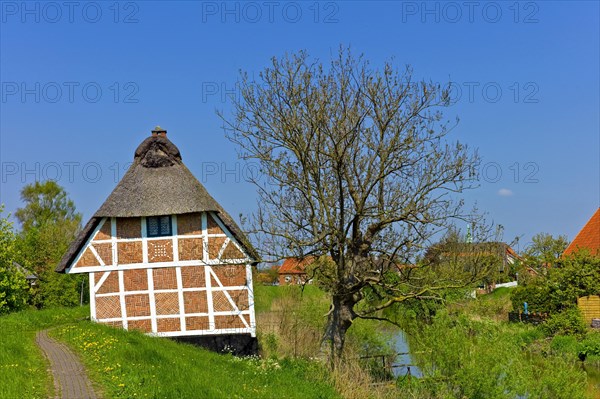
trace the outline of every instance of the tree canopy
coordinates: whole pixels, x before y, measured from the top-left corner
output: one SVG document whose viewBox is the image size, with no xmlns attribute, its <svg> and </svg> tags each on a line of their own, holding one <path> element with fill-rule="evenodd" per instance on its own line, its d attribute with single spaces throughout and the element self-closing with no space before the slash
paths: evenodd
<svg viewBox="0 0 600 399">
<path fill-rule="evenodd" d="M 514 289 L 511 296 L 514 309 L 522 309 L 524 301 L 528 303 L 529 311 L 536 312 L 558 313 L 570 308 L 575 308 L 579 297 L 590 295 L 600 295 L 600 258 L 590 255 L 588 251 L 583 250 L 561 259 L 559 263 L 548 269 L 547 274 L 527 280 L 521 285 Z"/>
<path fill-rule="evenodd" d="M 546 233 L 539 233 L 532 237 L 532 243 L 525 248 L 524 255 L 526 262 L 524 262 L 539 271 L 544 271 L 545 268 L 556 265 L 560 257 L 569 244 L 567 237 L 563 235 L 556 237 Z"/>
<path fill-rule="evenodd" d="M 260 172 L 253 180 L 259 192 L 259 210 L 251 220 L 251 229 L 262 243 L 263 256 L 270 260 L 293 256 L 316 256 L 323 260 L 313 271 L 323 276 L 324 286 L 331 295 L 332 302 L 323 343 L 331 359 L 341 356 L 346 331 L 356 317 L 373 318 L 383 308 L 408 299 L 436 297 L 436 293 L 449 287 L 463 286 L 474 279 L 464 272 L 436 274 L 424 265 L 416 265 L 415 260 L 437 234 L 447 228 L 451 219 L 469 218 L 456 194 L 477 185 L 475 171 L 480 159 L 474 150 L 457 141 L 448 141 L 447 136 L 456 124 L 443 118 L 442 109 L 450 104 L 447 87 L 424 81 L 415 81 L 410 66 L 398 71 L 389 61 L 376 70 L 361 56 L 355 57 L 349 49 L 341 48 L 328 65 L 313 59 L 305 51 L 275 59 L 253 80 L 247 72 L 240 75 L 240 100 L 235 102 L 233 115 L 228 117 L 221 113 L 229 140 L 237 144 L 242 158 L 260 162 Z"/>
<path fill-rule="evenodd" d="M 20 255 L 19 261 L 38 275 L 39 283 L 34 292 L 31 302 L 38 307 L 51 306 L 73 306 L 80 302 L 81 283 L 86 281 L 87 276 L 60 275 L 54 272 L 56 265 L 81 227 L 81 214 L 76 211 L 75 204 L 68 196 L 64 188 L 53 181 L 46 181 L 25 185 L 20 193 L 24 205 L 16 211 L 15 215 L 21 224 L 22 229 L 17 238 L 17 244 Z"/>
<path fill-rule="evenodd" d="M 19 310 L 26 306 L 29 293 L 29 288 L 24 275 L 14 267 L 14 263 L 17 257 L 17 250 L 15 246 L 15 236 L 12 224 L 7 217 L 2 217 L 4 206 L 0 204 L 0 315 L 10 312 Z"/>
<path fill-rule="evenodd" d="M 49 180 L 42 182 L 36 181 L 35 183 L 27 185 L 21 190 L 21 198 L 25 205 L 24 207 L 17 210 L 15 215 L 21 224 L 24 231 L 34 228 L 38 228 L 51 223 L 57 224 L 61 223 L 74 224 L 78 225 L 81 221 L 81 214 L 77 213 L 75 207 L 74 202 L 68 198 L 66 191 L 54 181 Z"/>
</svg>

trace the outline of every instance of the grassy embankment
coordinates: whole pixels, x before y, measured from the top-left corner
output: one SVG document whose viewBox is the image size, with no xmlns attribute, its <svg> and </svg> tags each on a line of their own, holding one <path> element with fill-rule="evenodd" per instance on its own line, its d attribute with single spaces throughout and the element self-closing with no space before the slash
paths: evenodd
<svg viewBox="0 0 600 399">
<path fill-rule="evenodd" d="M 80 355 L 94 380 L 107 398 L 183 398 L 187 397 L 234 398 L 331 398 L 343 396 L 349 398 L 396 398 L 400 390 L 405 398 L 513 398 L 523 394 L 530 398 L 584 398 L 586 390 L 586 375 L 575 359 L 586 341 L 590 348 L 587 362 L 598 362 L 593 350 L 598 334 L 590 333 L 583 342 L 567 337 L 548 338 L 535 326 L 506 323 L 506 312 L 510 307 L 507 290 L 501 290 L 477 300 L 460 302 L 439 311 L 430 324 L 415 323 L 407 328 L 412 349 L 426 378 L 398 379 L 398 389 L 389 386 L 371 387 L 369 376 L 353 358 L 367 350 L 385 350 L 384 337 L 376 331 L 377 324 L 358 321 L 348 335 L 348 361 L 332 375 L 310 358 L 318 353 L 320 336 L 328 306 L 327 296 L 315 287 L 307 287 L 303 292 L 297 287 L 257 287 L 255 291 L 259 338 L 264 358 L 239 359 L 229 355 L 220 355 L 192 346 L 76 320 L 87 315 L 87 308 L 21 312 L 0 318 L 2 337 L 0 344 L 0 397 L 47 398 L 52 388 L 45 361 L 34 342 L 35 331 L 59 325 L 50 335 L 70 344 Z"/>
<path fill-rule="evenodd" d="M 41 311 L 25 311 L 0 317 L 0 398 L 48 398 L 52 388 L 51 378 L 47 371 L 47 362 L 35 342 L 35 336 L 37 331 L 47 328 L 73 322 L 89 315 L 89 308 L 59 309 L 53 309 Z"/>
<path fill-rule="evenodd" d="M 507 313 L 511 307 L 508 289 L 504 288 L 474 300 L 461 301 L 439 311 L 429 324 L 412 324 L 409 328 L 409 341 L 421 368 L 428 377 L 400 382 L 408 397 L 423 398 L 428 397 L 507 398 L 526 397 L 530 399 L 539 398 L 571 399 L 595 397 L 588 388 L 586 373 L 575 355 L 576 350 L 571 346 L 571 354 L 556 345 L 566 338 L 546 337 L 543 328 L 519 323 L 507 323 Z M 598 333 L 590 333 L 589 340 Z M 565 339 L 572 343 L 574 339 Z"/>
<path fill-rule="evenodd" d="M 31 310 L 0 317 L 0 329 L 2 336 L 0 343 L 0 398 L 46 398 L 51 396 L 52 388 L 51 378 L 47 372 L 47 363 L 35 342 L 35 333 L 42 329 L 56 327 L 49 334 L 68 344 L 78 353 L 88 370 L 91 378 L 99 387 L 106 398 L 295 398 L 339 398 L 339 394 L 326 382 L 328 375 L 318 363 L 300 359 L 262 360 L 258 358 L 240 359 L 227 354 L 217 354 L 192 346 L 165 339 L 149 337 L 139 333 L 110 328 L 79 319 L 88 315 L 89 307 L 37 311 Z"/>
<path fill-rule="evenodd" d="M 0 375 L 1 397 L 46 398 L 52 393 L 51 379 L 46 371 L 47 363 L 34 342 L 36 330 L 55 327 L 49 334 L 72 347 L 80 356 L 93 380 L 106 398 L 181 398 L 194 397 L 227 398 L 336 398 L 342 396 L 350 398 L 377 397 L 376 392 L 369 388 L 369 375 L 361 370 L 358 362 L 349 361 L 347 368 L 341 368 L 332 375 L 318 362 L 311 359 L 317 356 L 328 300 L 325 294 L 315 287 L 308 287 L 303 291 L 298 287 L 259 287 L 255 291 L 259 340 L 263 357 L 240 359 L 227 354 L 217 354 L 192 346 L 99 325 L 80 319 L 88 315 L 89 308 L 58 309 L 39 311 L 32 310 L 1 317 L 0 324 L 4 338 L 0 344 Z M 375 332 L 375 324 L 359 321 L 348 338 L 349 354 L 357 354 L 366 348 L 377 350 L 384 348 L 383 337 Z"/>
</svg>

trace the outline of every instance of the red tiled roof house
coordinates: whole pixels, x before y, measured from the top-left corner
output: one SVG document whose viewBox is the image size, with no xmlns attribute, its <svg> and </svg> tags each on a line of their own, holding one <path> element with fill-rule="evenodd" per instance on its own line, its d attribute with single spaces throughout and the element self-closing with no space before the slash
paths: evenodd
<svg viewBox="0 0 600 399">
<path fill-rule="evenodd" d="M 314 262 L 314 257 L 307 257 L 303 258 L 289 258 L 285 259 L 278 272 L 279 284 L 282 285 L 301 285 L 306 283 L 310 283 L 307 273 L 306 268 L 308 266 Z"/>
<path fill-rule="evenodd" d="M 566 249 L 563 253 L 563 255 L 569 255 L 581 249 L 587 249 L 591 255 L 600 256 L 600 208 L 598 208 L 594 214 L 585 225 Z"/>
<path fill-rule="evenodd" d="M 258 255 L 231 217 L 209 194 L 183 163 L 178 149 L 166 136 L 166 131 L 157 127 L 147 139 L 142 142 L 135 152 L 134 162 L 113 191 L 87 224 L 65 254 L 57 268 L 59 273 L 89 273 L 91 319 L 97 322 L 157 335 L 173 337 L 239 335 L 255 336 L 255 318 L 253 302 L 251 266 L 257 262 Z"/>
</svg>

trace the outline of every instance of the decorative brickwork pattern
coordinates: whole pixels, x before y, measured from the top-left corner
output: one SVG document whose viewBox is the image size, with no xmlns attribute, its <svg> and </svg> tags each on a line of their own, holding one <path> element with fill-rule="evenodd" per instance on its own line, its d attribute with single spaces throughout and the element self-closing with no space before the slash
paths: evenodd
<svg viewBox="0 0 600 399">
<path fill-rule="evenodd" d="M 186 330 L 190 331 L 197 330 L 208 330 L 209 328 L 209 321 L 208 317 L 204 316 L 190 316 L 192 317 L 188 317 L 185 319 L 186 325 Z"/>
<path fill-rule="evenodd" d="M 141 238 L 141 218 L 117 218 L 117 238 Z"/>
<path fill-rule="evenodd" d="M 148 243 L 148 262 L 168 262 L 173 261 L 173 246 L 171 240 L 149 240 Z"/>
<path fill-rule="evenodd" d="M 109 217 L 104 223 L 103 225 L 94 238 L 94 240 L 107 240 L 111 239 L 111 221 Z"/>
<path fill-rule="evenodd" d="M 215 325 L 217 329 L 226 329 L 237 328 L 241 329 L 246 327 L 243 322 L 238 315 L 230 315 L 226 316 L 215 316 Z"/>
<path fill-rule="evenodd" d="M 89 248 L 86 248 L 83 254 L 77 263 L 75 267 L 81 267 L 98 266 L 100 265 L 98 261 L 94 255 Z"/>
<path fill-rule="evenodd" d="M 160 318 L 162 319 L 157 319 L 157 328 L 158 332 L 169 332 L 180 331 L 181 327 L 180 326 L 180 319 L 178 318 Z"/>
<path fill-rule="evenodd" d="M 213 266 L 212 269 L 214 273 L 218 278 L 224 286 L 239 286 L 246 285 L 246 270 L 244 265 L 221 265 L 217 266 Z"/>
<path fill-rule="evenodd" d="M 181 268 L 182 282 L 184 288 L 205 287 L 205 266 L 187 266 Z"/>
<path fill-rule="evenodd" d="M 213 301 L 213 305 L 214 311 L 218 312 L 223 311 L 234 311 L 234 309 L 232 305 L 222 291 L 215 291 L 213 292 L 212 293 Z"/>
<path fill-rule="evenodd" d="M 126 291 L 141 291 L 148 290 L 148 284 L 147 273 L 146 269 L 135 269 L 131 270 L 126 270 L 123 272 L 124 286 Z"/>
<path fill-rule="evenodd" d="M 178 246 L 179 260 L 203 260 L 203 242 L 201 238 L 191 238 L 181 239 L 181 237 L 178 241 Z"/>
<path fill-rule="evenodd" d="M 135 295 L 129 295 L 125 296 L 125 299 L 127 316 L 131 317 L 150 316 L 150 311 L 149 294 L 137 294 Z"/>
<path fill-rule="evenodd" d="M 104 297 L 96 297 L 96 318 L 100 319 L 121 318 L 121 311 L 120 300 L 119 296 L 108 296 Z"/>
<path fill-rule="evenodd" d="M 153 270 L 153 275 L 154 289 L 177 289 L 176 269 L 172 268 L 158 268 Z"/>
<path fill-rule="evenodd" d="M 174 293 L 155 293 L 156 313 L 158 315 L 162 315 L 179 314 L 179 304 L 178 295 L 175 291 Z"/>
<path fill-rule="evenodd" d="M 224 232 L 213 218 L 212 214 L 207 213 L 207 230 L 208 234 L 224 234 Z"/>
<path fill-rule="evenodd" d="M 248 298 L 248 294 L 246 290 L 229 290 L 228 292 L 239 310 L 247 310 L 249 309 Z"/>
<path fill-rule="evenodd" d="M 188 214 L 178 215 L 177 217 L 178 235 L 202 235 L 201 218 L 201 213 L 190 213 Z"/>
<path fill-rule="evenodd" d="M 220 250 L 224 243 L 226 239 L 225 237 L 210 237 L 208 241 L 208 247 L 209 259 L 216 259 L 218 256 Z"/>
<path fill-rule="evenodd" d="M 143 259 L 142 250 L 142 241 L 133 241 L 131 242 L 120 242 L 117 244 L 118 252 L 118 260 L 119 264 L 123 264 L 142 263 Z"/>
<path fill-rule="evenodd" d="M 105 265 L 112 265 L 113 262 L 112 257 L 112 244 L 110 243 L 97 243 L 92 245 Z"/>
<path fill-rule="evenodd" d="M 151 320 L 147 319 L 145 320 L 129 320 L 128 323 L 128 329 L 131 330 L 138 330 L 144 332 L 151 332 Z"/>
<path fill-rule="evenodd" d="M 185 313 L 189 314 L 192 313 L 208 313 L 207 299 L 207 295 L 206 291 L 195 291 L 193 292 L 183 292 L 184 301 L 184 305 Z"/>
<path fill-rule="evenodd" d="M 114 271 L 115 272 L 110 272 L 108 276 L 104 282 L 99 288 L 97 292 L 98 294 L 111 293 L 119 293 L 119 285 L 118 272 Z M 96 282 L 98 282 L 103 274 L 104 273 L 96 273 Z"/>
<path fill-rule="evenodd" d="M 245 258 L 244 254 L 240 251 L 236 245 L 231 241 L 230 241 L 226 247 L 222 254 L 221 259 L 241 259 Z"/>
</svg>

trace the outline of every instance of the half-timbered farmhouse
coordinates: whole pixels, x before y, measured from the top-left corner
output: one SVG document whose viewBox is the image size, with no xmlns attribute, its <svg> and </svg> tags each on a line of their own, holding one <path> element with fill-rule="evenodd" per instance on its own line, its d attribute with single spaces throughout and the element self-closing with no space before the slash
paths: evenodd
<svg viewBox="0 0 600 399">
<path fill-rule="evenodd" d="M 183 163 L 179 150 L 166 136 L 166 131 L 158 127 L 139 146 L 135 152 L 133 163 L 111 194 L 85 226 L 62 259 L 56 271 L 63 273 L 89 273 L 91 319 L 97 322 L 162 336 L 177 337 L 240 335 L 255 336 L 255 317 L 253 304 L 252 275 L 251 267 L 258 259 L 256 252 L 230 216 L 209 194 Z"/>
</svg>

